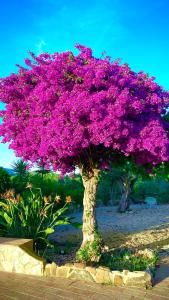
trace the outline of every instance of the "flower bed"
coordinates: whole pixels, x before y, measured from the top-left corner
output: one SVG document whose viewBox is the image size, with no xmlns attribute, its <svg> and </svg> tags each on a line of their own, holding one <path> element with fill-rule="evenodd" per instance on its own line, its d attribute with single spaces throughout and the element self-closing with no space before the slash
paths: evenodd
<svg viewBox="0 0 169 300">
<path fill-rule="evenodd" d="M 89 265 L 86 263 L 66 263 L 63 265 L 54 262 L 46 264 L 44 275 L 47 276 L 61 277 L 66 278 L 82 280 L 105 284 L 111 284 L 117 286 L 126 286 L 124 285 L 133 286 L 140 286 L 146 288 L 152 287 L 154 273 L 158 258 L 157 254 L 153 251 L 149 249 L 135 251 L 131 249 L 122 248 L 120 249 L 116 249 L 112 251 L 105 251 L 102 256 L 101 261 L 97 264 Z"/>
</svg>

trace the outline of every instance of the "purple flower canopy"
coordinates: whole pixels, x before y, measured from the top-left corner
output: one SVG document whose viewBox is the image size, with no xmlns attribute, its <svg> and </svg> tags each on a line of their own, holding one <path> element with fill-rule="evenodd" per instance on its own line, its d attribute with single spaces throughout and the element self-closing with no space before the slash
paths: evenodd
<svg viewBox="0 0 169 300">
<path fill-rule="evenodd" d="M 92 50 L 80 45 L 75 45 L 81 52 L 76 56 L 71 52 L 49 54 L 45 53 L 37 57 L 31 53 L 31 59 L 24 59 L 28 68 L 19 67 L 19 72 L 8 77 L 0 79 L 0 98 L 6 105 L 6 110 L 2 112 L 3 122 L 0 126 L 0 134 L 3 138 L 3 143 L 9 142 L 11 149 L 15 150 L 17 156 L 33 163 L 38 162 L 46 166 L 64 172 L 72 171 L 77 166 L 86 164 L 91 167 L 100 167 L 108 162 L 113 153 L 119 153 L 125 156 L 133 156 L 138 163 L 148 163 L 156 164 L 169 160 L 169 140 L 161 115 L 165 113 L 169 103 L 169 94 L 150 77 L 142 72 L 136 73 L 132 71 L 127 64 L 120 65 L 118 61 L 113 62 L 107 57 L 98 59 L 92 56 Z"/>
</svg>

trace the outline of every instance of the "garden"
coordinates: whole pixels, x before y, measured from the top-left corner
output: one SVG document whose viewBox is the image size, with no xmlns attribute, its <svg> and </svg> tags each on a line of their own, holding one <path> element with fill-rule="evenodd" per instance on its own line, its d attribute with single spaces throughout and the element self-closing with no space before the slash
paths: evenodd
<svg viewBox="0 0 169 300">
<path fill-rule="evenodd" d="M 81 264 L 86 267 L 121 272 L 126 270 L 130 272 L 145 271 L 153 277 L 161 254 L 165 245 L 168 245 L 169 237 L 166 209 L 168 209 L 169 176 L 168 165 L 169 154 L 168 131 L 168 111 L 169 95 L 152 78 L 142 72 L 134 73 L 127 64 L 122 64 L 118 61 L 112 62 L 108 56 L 100 59 L 93 57 L 91 49 L 77 44 L 80 53 L 76 56 L 71 52 L 50 55 L 45 53 L 37 57 L 31 52 L 31 59 L 25 59 L 26 68 L 20 67 L 18 72 L 0 80 L 0 97 L 6 105 L 5 110 L 1 111 L 2 123 L 0 127 L 0 134 L 4 143 L 8 142 L 19 158 L 12 166 L 13 172 L 10 176 L 5 169 L 0 168 L 0 237 L 33 239 L 33 251 L 49 264 L 54 263 L 58 266 L 69 264 Z M 164 219 L 158 223 L 157 216 L 155 223 L 151 216 L 152 212 Z M 145 226 L 138 221 L 142 211 L 145 219 Z M 129 219 L 136 225 L 129 228 Z"/>
</svg>

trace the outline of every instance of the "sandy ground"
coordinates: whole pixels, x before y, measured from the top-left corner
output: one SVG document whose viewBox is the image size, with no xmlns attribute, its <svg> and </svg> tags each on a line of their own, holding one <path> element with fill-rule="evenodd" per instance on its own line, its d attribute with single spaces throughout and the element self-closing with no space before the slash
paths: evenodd
<svg viewBox="0 0 169 300">
<path fill-rule="evenodd" d="M 169 205 L 158 205 L 152 208 L 148 208 L 144 205 L 135 205 L 131 206 L 132 210 L 124 214 L 119 214 L 117 211 L 117 207 L 113 207 L 109 206 L 105 207 L 99 207 L 96 209 L 96 213 L 98 224 L 99 231 L 102 233 L 103 237 L 110 246 L 115 246 L 124 245 L 133 247 L 151 245 L 156 242 L 165 241 L 169 244 L 169 229 Z M 69 241 L 71 242 L 81 239 L 81 231 L 77 229 L 73 228 L 69 225 L 61 226 L 57 228 L 55 233 L 52 236 L 52 240 L 63 244 Z M 82 220 L 82 212 L 78 213 L 71 214 L 72 217 L 74 217 L 74 221 L 81 222 Z"/>
</svg>

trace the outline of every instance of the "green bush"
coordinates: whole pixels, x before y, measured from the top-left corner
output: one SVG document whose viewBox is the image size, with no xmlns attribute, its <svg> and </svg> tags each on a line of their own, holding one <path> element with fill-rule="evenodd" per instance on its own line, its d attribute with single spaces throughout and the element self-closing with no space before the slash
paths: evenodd
<svg viewBox="0 0 169 300">
<path fill-rule="evenodd" d="M 101 264 L 108 267 L 112 270 L 117 270 L 121 271 L 125 270 L 134 271 L 143 271 L 147 269 L 148 267 L 153 273 L 158 259 L 158 255 L 154 252 L 153 251 L 148 249 L 136 251 L 129 249 L 121 248 L 123 249 L 116 249 L 110 252 L 104 253 L 102 256 L 101 260 Z"/>
<path fill-rule="evenodd" d="M 156 198 L 157 199 L 157 203 L 169 203 L 169 182 L 159 178 L 160 179 L 154 179 L 148 180 L 141 182 L 138 183 L 135 188 L 135 198 L 141 199 L 145 199 L 147 197 L 151 196 Z"/>
<path fill-rule="evenodd" d="M 41 188 L 43 195 L 49 196 L 50 195 L 54 201 L 56 194 L 60 196 L 62 200 L 66 198 L 66 196 L 71 196 L 72 201 L 71 205 L 73 208 L 82 207 L 83 199 L 83 194 L 84 190 L 81 178 L 78 174 L 74 178 L 68 177 L 70 176 L 65 176 L 63 180 L 59 179 L 59 175 L 51 172 L 50 173 L 44 174 L 43 177 L 39 174 L 33 173 L 30 176 L 29 180 L 31 184 L 32 184 L 34 188 Z M 63 202 L 61 202 L 61 205 L 63 205 Z"/>
<path fill-rule="evenodd" d="M 157 199 L 157 203 L 162 204 L 169 203 L 169 182 L 159 176 L 155 178 L 149 177 L 149 179 L 144 179 L 140 176 L 138 176 L 136 181 L 132 189 L 131 194 L 131 200 L 135 203 L 143 203 L 146 197 L 150 197 L 148 196 L 154 197 Z M 103 172 L 101 176 L 97 193 L 97 199 L 105 205 L 107 205 L 111 204 L 116 205 L 118 204 L 120 199 L 121 199 L 122 192 L 120 184 L 120 182 L 117 178 L 121 175 L 117 169 L 117 173 L 115 169 L 113 176 L 112 177 L 112 173 L 108 172 Z"/>
<path fill-rule="evenodd" d="M 0 194 L 2 194 L 6 192 L 10 187 L 10 176 L 6 170 L 4 168 L 0 167 Z"/>
</svg>

